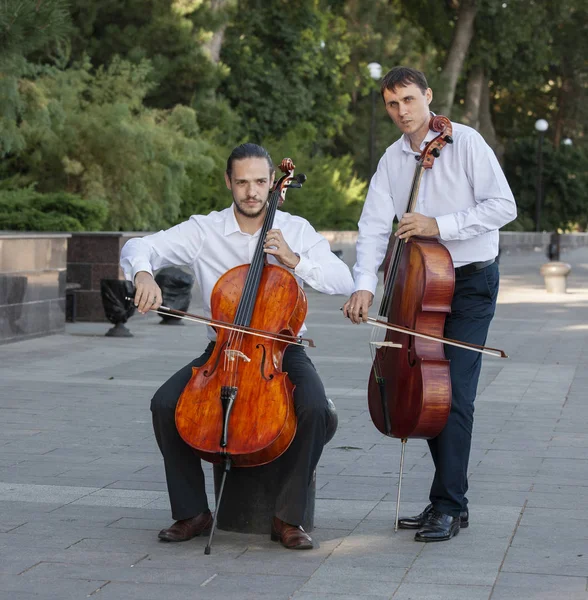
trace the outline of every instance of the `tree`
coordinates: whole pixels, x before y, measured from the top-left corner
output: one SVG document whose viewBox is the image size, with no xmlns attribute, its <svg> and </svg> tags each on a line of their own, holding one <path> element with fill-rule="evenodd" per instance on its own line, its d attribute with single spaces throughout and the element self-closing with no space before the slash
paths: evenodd
<svg viewBox="0 0 588 600">
<path fill-rule="evenodd" d="M 4 161 L 0 173 L 5 177 L 17 173 L 23 185 L 36 184 L 38 192 L 49 193 L 64 190 L 90 201 L 108 206 L 108 217 L 104 225 L 111 230 L 142 230 L 157 229 L 177 223 L 181 218 L 185 196 L 193 185 L 213 168 L 213 162 L 207 155 L 211 144 L 200 135 L 194 110 L 180 105 L 169 111 L 144 108 L 143 100 L 150 87 L 148 61 L 136 65 L 117 59 L 107 68 L 100 68 L 94 73 L 89 63 L 76 69 L 52 70 L 34 81 L 27 81 L 23 95 L 26 116 L 19 128 L 26 146 L 17 154 Z"/>
<path fill-rule="evenodd" d="M 4 0 L 0 5 L 0 158 L 23 147 L 24 141 L 18 129 L 24 108 L 19 87 L 19 78 L 26 73 L 34 73 L 36 69 L 27 59 L 34 54 L 38 55 L 63 41 L 70 29 L 70 22 L 66 0 Z"/>
<path fill-rule="evenodd" d="M 85 55 L 89 56 L 94 67 L 108 66 L 116 55 L 136 64 L 148 58 L 153 66 L 149 79 L 154 83 L 145 99 L 147 105 L 160 108 L 171 108 L 177 104 L 193 105 L 195 96 L 206 94 L 215 90 L 226 71 L 222 65 L 209 58 L 207 46 L 215 28 L 223 23 L 232 2 L 216 0 L 212 6 L 202 0 L 84 0 L 72 0 L 71 12 L 75 27 L 75 32 L 71 40 L 72 51 L 71 56 L 72 62 L 81 61 Z"/>
<path fill-rule="evenodd" d="M 253 141 L 259 142 L 270 136 L 280 136 L 299 123 L 307 122 L 315 125 L 318 135 L 316 145 L 324 147 L 349 118 L 347 110 L 351 94 L 344 88 L 343 68 L 348 61 L 350 51 L 344 19 L 335 15 L 329 10 L 321 10 L 317 0 L 277 0 L 269 3 L 256 0 L 240 0 L 234 19 L 227 28 L 220 59 L 230 68 L 230 74 L 219 89 L 242 118 L 239 137 L 246 136 Z"/>
</svg>

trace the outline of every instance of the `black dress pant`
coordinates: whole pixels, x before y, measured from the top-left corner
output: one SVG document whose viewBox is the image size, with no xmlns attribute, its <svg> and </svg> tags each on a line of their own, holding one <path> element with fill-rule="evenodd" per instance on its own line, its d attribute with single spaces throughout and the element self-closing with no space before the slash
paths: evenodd
<svg viewBox="0 0 588 600">
<path fill-rule="evenodd" d="M 482 355 L 476 352 L 445 345 L 445 355 L 450 361 L 450 370 L 452 389 L 452 407 L 446 424 L 439 436 L 427 441 L 436 468 L 429 499 L 435 508 L 445 514 L 456 516 L 468 507 L 466 495 L 468 488 L 467 472 L 470 452 L 474 413 L 474 404 L 481 367 Z M 485 344 L 490 323 L 494 315 L 499 283 L 498 264 L 494 264 L 464 277 L 456 277 L 454 297 L 452 302 L 451 313 L 446 320 L 445 337 L 479 345 Z"/>
<path fill-rule="evenodd" d="M 297 429 L 293 442 L 280 459 L 284 471 L 276 504 L 275 515 L 282 520 L 293 525 L 302 525 L 306 509 L 308 488 L 325 443 L 328 410 L 326 394 L 321 380 L 303 347 L 290 345 L 284 353 L 282 369 L 296 387 L 294 391 L 294 402 L 297 419 Z M 214 343 L 210 343 L 203 355 L 181 369 L 159 388 L 152 399 L 151 406 L 155 436 L 163 456 L 172 515 L 175 520 L 189 519 L 208 509 L 204 477 L 200 459 L 189 445 L 184 442 L 177 431 L 175 421 L 175 409 L 181 393 L 191 378 L 193 366 L 201 366 L 206 363 L 214 348 Z"/>
</svg>

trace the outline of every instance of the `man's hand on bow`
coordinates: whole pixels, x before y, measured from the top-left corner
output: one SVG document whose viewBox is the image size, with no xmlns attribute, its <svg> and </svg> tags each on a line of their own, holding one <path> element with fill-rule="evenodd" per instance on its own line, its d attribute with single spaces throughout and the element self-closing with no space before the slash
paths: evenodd
<svg viewBox="0 0 588 600">
<path fill-rule="evenodd" d="M 413 236 L 434 237 L 440 234 L 436 219 L 432 217 L 427 217 L 419 213 L 405 213 L 401 219 L 397 230 L 394 235 L 402 239 L 407 239 Z"/>
<path fill-rule="evenodd" d="M 158 309 L 162 303 L 162 292 L 151 274 L 145 271 L 141 271 L 136 274 L 134 283 L 136 288 L 135 294 L 134 303 L 140 313 L 144 314 L 152 309 Z"/>
<path fill-rule="evenodd" d="M 264 252 L 272 255 L 282 264 L 288 268 L 293 269 L 297 266 L 300 261 L 300 256 L 293 252 L 285 240 L 280 229 L 270 229 L 267 234 L 264 245 Z"/>
<path fill-rule="evenodd" d="M 349 318 L 352 322 L 358 324 L 362 322 L 367 322 L 368 316 L 368 311 L 373 302 L 374 295 L 370 292 L 366 290 L 358 290 L 352 294 L 350 298 L 343 307 L 343 312 L 344 316 Z"/>
</svg>

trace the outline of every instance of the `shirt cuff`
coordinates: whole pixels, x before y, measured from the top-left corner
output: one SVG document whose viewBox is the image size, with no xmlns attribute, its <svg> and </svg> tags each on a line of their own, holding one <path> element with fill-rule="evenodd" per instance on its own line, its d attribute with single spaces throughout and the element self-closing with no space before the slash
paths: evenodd
<svg viewBox="0 0 588 600">
<path fill-rule="evenodd" d="M 132 266 L 132 276 L 131 280 L 133 284 L 137 273 L 141 271 L 147 272 L 153 276 L 153 272 L 150 263 L 146 261 L 139 261 Z"/>
<path fill-rule="evenodd" d="M 308 277 L 312 269 L 312 262 L 305 257 L 299 256 L 300 260 L 296 266 L 292 271 L 303 280 Z"/>
<path fill-rule="evenodd" d="M 355 291 L 365 290 L 370 292 L 375 295 L 375 293 L 378 281 L 378 277 L 374 275 L 375 276 L 364 274 L 366 275 L 360 275 L 356 278 L 355 285 Z"/>
<path fill-rule="evenodd" d="M 458 228 L 456 220 L 453 214 L 449 214 L 435 217 L 437 224 L 439 230 L 440 238 L 445 241 L 458 239 Z"/>
</svg>

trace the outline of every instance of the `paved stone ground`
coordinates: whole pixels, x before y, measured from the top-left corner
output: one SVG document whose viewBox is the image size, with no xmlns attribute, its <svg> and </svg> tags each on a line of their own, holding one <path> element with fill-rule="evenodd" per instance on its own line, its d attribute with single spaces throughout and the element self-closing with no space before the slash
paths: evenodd
<svg viewBox="0 0 588 600">
<path fill-rule="evenodd" d="M 546 295 L 537 269 L 545 258 L 540 254 L 502 256 L 502 288 L 488 345 L 505 348 L 511 360 L 485 359 L 477 403 L 470 487 L 471 526 L 450 542 L 424 545 L 414 542 L 411 531 L 393 531 L 400 443 L 380 435 L 371 423 L 366 404 L 366 382 L 371 362 L 367 344 L 371 328 L 350 325 L 340 315 L 341 297 L 329 297 L 310 291 L 309 334 L 319 346 L 310 353 L 338 410 L 341 425 L 318 466 L 315 537 L 321 547 L 307 552 L 287 551 L 264 536 L 217 532 L 212 555 L 203 556 L 204 538 L 177 545 L 157 542 L 157 531 L 171 523 L 161 459 L 151 431 L 149 399 L 159 384 L 204 347 L 204 330 L 199 326 L 161 327 L 157 316 L 132 317 L 133 339 L 105 338 L 106 324 L 70 324 L 65 334 L 1 346 L 0 452 L 0 599 L 151 599 L 384 600 L 491 600 L 529 599 L 588 600 L 588 407 L 585 390 L 588 383 L 588 250 L 578 250 L 563 257 L 573 265 L 568 295 Z M 432 470 L 425 441 L 415 440 L 407 444 L 401 513 L 415 513 L 425 506 Z"/>
</svg>

